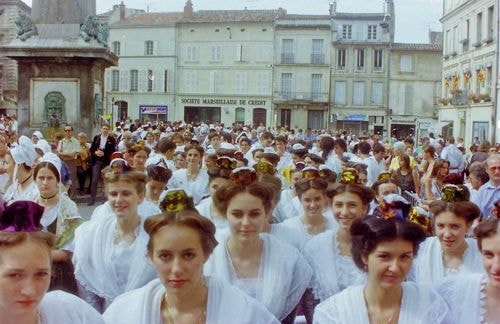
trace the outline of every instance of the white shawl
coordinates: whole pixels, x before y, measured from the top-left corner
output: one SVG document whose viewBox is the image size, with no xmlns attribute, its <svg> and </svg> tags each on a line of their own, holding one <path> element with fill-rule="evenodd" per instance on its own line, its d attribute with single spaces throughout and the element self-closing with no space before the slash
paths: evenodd
<svg viewBox="0 0 500 324">
<path fill-rule="evenodd" d="M 315 297 L 322 301 L 339 292 L 343 289 L 350 286 L 362 284 L 366 283 L 366 274 L 359 270 L 350 256 L 340 255 L 336 239 L 336 231 L 329 230 L 316 236 L 306 243 L 303 252 L 304 256 L 311 266 L 313 270 L 313 274 L 312 287 Z"/>
<path fill-rule="evenodd" d="M 337 323 L 348 324 L 358 324 L 369 323 L 369 319 L 364 296 L 364 286 L 352 286 L 333 296 L 318 305 L 315 310 L 314 319 L 313 323 L 318 324 L 333 324 Z M 398 323 L 411 324 L 418 324 L 439 323 L 442 319 L 447 310 L 446 304 L 439 295 L 426 287 L 418 286 L 415 283 L 407 282 L 402 284 L 403 292 Z M 429 323 L 428 318 L 433 318 L 435 321 Z"/>
<path fill-rule="evenodd" d="M 262 305 L 235 287 L 215 278 L 206 277 L 206 281 L 208 289 L 208 294 L 206 320 L 206 324 L 232 323 L 251 324 L 257 323 L 268 324 L 279 324 L 272 314 L 267 311 Z M 106 323 L 111 324 L 161 324 L 161 303 L 166 291 L 159 279 L 155 279 L 143 287 L 124 294 L 120 296 L 108 307 L 103 315 Z"/>
<path fill-rule="evenodd" d="M 306 227 L 303 223 L 300 216 L 297 217 L 289 218 L 282 223 L 276 224 L 278 227 L 283 226 L 287 227 L 294 231 L 296 236 L 300 241 L 300 250 L 302 250 L 306 243 L 316 235 L 309 234 Z M 325 231 L 333 229 L 338 228 L 338 224 L 336 222 L 333 218 L 325 218 L 326 220 L 325 227 Z"/>
<path fill-rule="evenodd" d="M 449 277 L 443 280 L 436 285 L 435 288 L 437 292 L 445 301 L 449 309 L 442 323 L 445 324 L 456 324 L 483 323 L 482 315 L 483 316 L 481 301 L 482 301 L 481 286 L 483 280 L 486 280 L 486 276 L 482 274 L 471 274 L 458 277 Z"/>
<path fill-rule="evenodd" d="M 143 229 L 142 217 L 138 236 L 132 244 L 134 249 L 133 255 L 129 261 L 130 267 L 126 285 L 123 291 L 116 281 L 117 275 L 114 264 L 111 263 L 114 247 L 114 234 L 116 226 L 116 216 L 105 216 L 84 223 L 77 228 L 75 232 L 75 245 L 73 257 L 73 261 L 75 268 L 75 275 L 78 281 L 88 290 L 97 295 L 110 300 L 125 292 L 142 286 L 157 276 L 152 265 L 147 256 L 146 246 L 149 238 Z"/>
<path fill-rule="evenodd" d="M 437 237 L 430 237 L 420 244 L 417 257 L 414 261 L 409 279 L 418 283 L 434 284 L 435 283 L 446 276 L 445 269 L 443 262 L 442 255 L 443 253 L 441 245 Z M 484 273 L 480 251 L 478 249 L 476 240 L 471 238 L 465 238 L 468 246 L 463 257 L 463 262 L 456 274 Z"/>
<path fill-rule="evenodd" d="M 71 294 L 61 291 L 52 291 L 45 294 L 39 306 L 39 309 L 41 317 L 41 324 L 67 323 L 76 324 L 103 324 L 105 323 L 101 314 L 83 300 Z"/>
<path fill-rule="evenodd" d="M 263 253 L 261 259 L 261 264 L 258 281 L 257 294 L 256 299 L 262 303 L 277 318 L 281 320 L 287 316 L 294 308 L 298 303 L 305 290 L 309 285 L 312 274 L 311 268 L 296 249 L 267 234 L 259 234 L 263 242 Z M 213 275 L 231 283 L 234 278 L 231 268 L 231 261 L 227 249 L 228 237 L 217 246 L 209 260 L 205 265 L 205 273 L 209 275 Z"/>
</svg>

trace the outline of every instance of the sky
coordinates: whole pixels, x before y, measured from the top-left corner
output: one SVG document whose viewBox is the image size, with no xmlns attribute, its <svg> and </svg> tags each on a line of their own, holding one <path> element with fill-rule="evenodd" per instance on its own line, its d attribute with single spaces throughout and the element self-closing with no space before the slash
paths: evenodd
<svg viewBox="0 0 500 324">
<path fill-rule="evenodd" d="M 428 31 L 442 31 L 442 26 L 439 20 L 442 15 L 442 0 L 394 0 L 396 13 L 396 42 L 413 43 L 428 43 Z M 329 14 L 329 3 L 334 0 L 192 0 L 194 10 L 234 10 L 247 8 L 252 9 L 275 9 L 281 7 L 291 14 Z M 153 12 L 182 11 L 186 0 L 123 0 L 126 6 L 132 8 L 148 10 Z M 383 12 L 385 0 L 337 0 L 337 12 Z M 114 4 L 119 4 L 121 0 L 96 0 L 97 14 L 112 9 Z M 32 0 L 22 0 L 31 6 Z"/>
</svg>

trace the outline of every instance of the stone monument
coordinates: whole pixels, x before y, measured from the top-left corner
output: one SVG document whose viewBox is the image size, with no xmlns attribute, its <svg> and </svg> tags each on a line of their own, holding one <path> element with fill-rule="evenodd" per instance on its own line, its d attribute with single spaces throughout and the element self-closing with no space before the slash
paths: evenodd
<svg viewBox="0 0 500 324">
<path fill-rule="evenodd" d="M 88 135 L 92 135 L 102 119 L 103 109 L 102 100 L 104 92 L 104 69 L 110 66 L 117 65 L 118 57 L 110 52 L 107 44 L 108 26 L 97 21 L 95 0 L 32 0 L 32 17 L 22 14 L 18 16 L 15 22 L 18 29 L 17 38 L 8 45 L 0 48 L 4 55 L 17 61 L 18 65 L 18 109 L 17 114 L 20 132 L 29 136 L 34 129 L 54 130 L 68 123 L 72 124 L 76 131 L 85 131 Z"/>
</svg>

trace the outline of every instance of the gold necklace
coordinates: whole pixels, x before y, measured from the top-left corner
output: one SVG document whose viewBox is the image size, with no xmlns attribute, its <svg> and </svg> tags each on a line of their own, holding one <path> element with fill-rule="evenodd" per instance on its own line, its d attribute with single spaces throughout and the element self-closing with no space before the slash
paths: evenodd
<svg viewBox="0 0 500 324">
<path fill-rule="evenodd" d="M 199 323 L 201 324 L 206 322 L 206 313 L 208 297 L 208 290 L 207 290 L 201 307 L 201 311 L 199 315 L 198 314 Z M 171 324 L 169 323 L 175 324 L 175 322 L 170 312 L 170 308 L 168 304 L 167 293 L 165 293 L 164 298 L 165 307 L 166 317 L 167 322 L 163 324 Z"/>
</svg>

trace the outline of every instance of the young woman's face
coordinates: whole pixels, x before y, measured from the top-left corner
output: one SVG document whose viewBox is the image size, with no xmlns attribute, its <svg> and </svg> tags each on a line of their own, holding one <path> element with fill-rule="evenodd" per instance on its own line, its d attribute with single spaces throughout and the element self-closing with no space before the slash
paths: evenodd
<svg viewBox="0 0 500 324">
<path fill-rule="evenodd" d="M 154 202 L 158 201 L 160 196 L 164 189 L 166 185 L 166 183 L 160 181 L 154 180 L 149 180 L 146 185 L 146 195 L 149 200 Z"/>
<path fill-rule="evenodd" d="M 183 155 L 181 154 L 177 154 L 175 157 L 175 165 L 176 169 L 182 169 L 187 168 L 187 162 Z"/>
<path fill-rule="evenodd" d="M 350 227 L 353 221 L 366 215 L 368 207 L 364 205 L 360 197 L 356 194 L 349 192 L 346 192 L 335 195 L 333 198 L 332 203 L 333 214 L 339 225 L 339 226 L 345 230 L 349 230 Z"/>
<path fill-rule="evenodd" d="M 129 182 L 123 181 L 116 181 L 118 182 L 108 183 L 107 186 L 107 192 L 108 200 L 114 213 L 120 218 L 133 217 L 137 215 L 137 206 L 142 202 L 144 198 L 144 194 L 138 194 L 135 184 Z"/>
<path fill-rule="evenodd" d="M 323 191 L 318 189 L 310 188 L 303 193 L 300 198 L 300 201 L 303 207 L 305 216 L 313 218 L 319 217 L 323 217 L 322 212 L 325 206 L 326 197 Z"/>
<path fill-rule="evenodd" d="M 448 175 L 449 171 L 449 163 L 445 163 L 441 165 L 439 172 L 440 175 L 444 177 L 444 176 Z"/>
<path fill-rule="evenodd" d="M 209 186 L 210 196 L 213 197 L 213 194 L 214 196 L 216 190 L 219 188 L 227 185 L 230 184 L 230 181 L 231 180 L 220 177 L 218 177 L 211 180 Z"/>
<path fill-rule="evenodd" d="M 35 181 L 41 196 L 44 197 L 50 197 L 56 194 L 58 190 L 58 181 L 55 174 L 47 167 L 42 167 L 44 168 L 40 168 L 35 179 Z"/>
<path fill-rule="evenodd" d="M 389 182 L 388 183 L 384 183 L 379 185 L 378 190 L 378 194 L 376 197 L 377 201 L 380 202 L 382 201 L 384 196 L 391 194 L 398 194 L 398 188 L 396 184 Z"/>
<path fill-rule="evenodd" d="M 466 234 L 470 228 L 471 224 L 466 222 L 465 219 L 456 216 L 453 212 L 445 211 L 435 216 L 435 231 L 438 238 L 441 244 L 444 253 L 456 251 L 456 250 L 464 245 L 465 239 Z"/>
<path fill-rule="evenodd" d="M 2 314 L 10 314 L 18 316 L 35 312 L 50 284 L 51 264 L 49 248 L 41 243 L 35 242 L 29 240 L 12 247 L 2 247 L 0 250 L 0 309 Z"/>
<path fill-rule="evenodd" d="M 190 167 L 200 167 L 200 163 L 201 159 L 200 153 L 195 149 L 190 149 L 190 150 L 186 152 L 186 160 L 189 168 Z"/>
<path fill-rule="evenodd" d="M 482 252 L 483 265 L 489 279 L 489 285 L 496 289 L 500 289 L 500 233 L 497 232 L 495 235 L 488 237 L 482 239 Z"/>
<path fill-rule="evenodd" d="M 162 228 L 153 236 L 153 249 L 151 252 L 150 257 L 161 281 L 169 294 L 180 295 L 189 294 L 195 288 L 203 283 L 202 269 L 207 257 L 205 255 L 201 243 L 200 237 L 198 232 L 191 228 L 186 226 L 170 225 Z"/>
<path fill-rule="evenodd" d="M 407 240 L 397 239 L 392 241 L 384 241 L 379 243 L 375 249 L 367 257 L 363 257 L 363 261 L 367 268 L 369 282 L 378 284 L 385 289 L 391 289 L 400 287 L 401 283 L 405 280 L 412 265 L 414 255 L 413 244 Z"/>
<path fill-rule="evenodd" d="M 318 163 L 314 162 L 310 157 L 306 156 L 304 159 L 305 164 L 308 166 L 314 167 L 318 167 Z"/>
<path fill-rule="evenodd" d="M 226 217 L 228 221 L 232 236 L 238 240 L 247 241 L 257 239 L 266 221 L 267 214 L 262 201 L 259 197 L 254 196 L 249 193 L 244 192 L 236 195 L 230 200 L 226 213 Z"/>
<path fill-rule="evenodd" d="M 143 170 L 145 168 L 145 164 L 148 157 L 148 155 L 146 151 L 142 150 L 140 151 L 138 151 L 133 157 L 133 167 L 137 169 Z"/>
<path fill-rule="evenodd" d="M 244 141 L 242 141 L 241 143 L 240 141 L 239 147 L 240 149 L 244 154 L 247 153 L 250 148 L 250 146 L 248 142 Z"/>
</svg>

